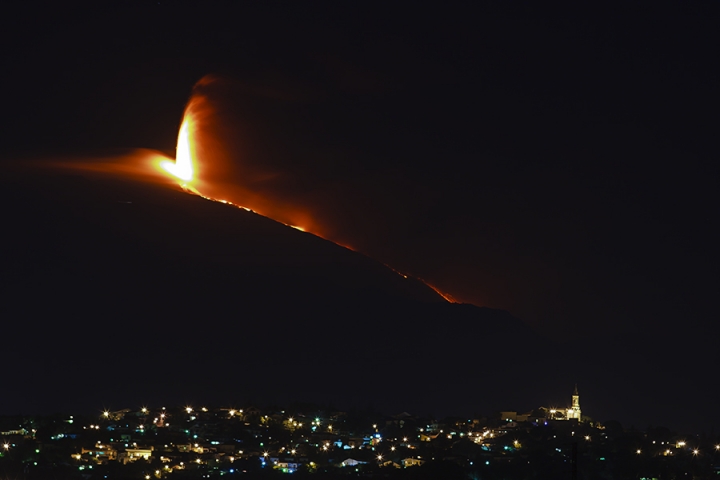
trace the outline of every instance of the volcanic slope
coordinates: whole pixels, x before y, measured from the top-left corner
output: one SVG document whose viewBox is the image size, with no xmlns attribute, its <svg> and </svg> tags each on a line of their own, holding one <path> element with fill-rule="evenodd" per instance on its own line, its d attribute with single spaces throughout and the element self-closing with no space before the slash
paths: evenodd
<svg viewBox="0 0 720 480">
<path fill-rule="evenodd" d="M 424 409 L 483 408 L 471 397 L 482 395 L 489 407 L 500 406 L 478 381 L 478 365 L 493 363 L 506 351 L 505 342 L 512 339 L 515 360 L 503 359 L 506 369 L 536 364 L 537 339 L 520 321 L 501 311 L 448 303 L 422 282 L 403 276 L 364 255 L 242 209 L 189 194 L 176 185 L 87 169 L 7 168 L 1 180 L 5 262 L 2 273 L 3 350 L 13 367 L 4 373 L 13 393 L 0 400 L 0 411 L 42 411 L 73 408 L 121 407 L 141 401 L 160 402 L 199 400 L 211 403 L 306 400 L 375 405 L 382 408 Z M 490 368 L 482 374 L 486 383 L 511 388 L 503 369 Z M 464 390 L 462 401 L 447 392 Z"/>
</svg>

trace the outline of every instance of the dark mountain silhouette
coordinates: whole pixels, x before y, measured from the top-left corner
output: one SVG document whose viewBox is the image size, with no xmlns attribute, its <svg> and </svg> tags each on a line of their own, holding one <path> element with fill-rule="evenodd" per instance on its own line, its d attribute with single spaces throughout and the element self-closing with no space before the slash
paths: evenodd
<svg viewBox="0 0 720 480">
<path fill-rule="evenodd" d="M 189 194 L 176 185 L 121 174 L 71 168 L 46 166 L 6 168 L 1 181 L 5 259 L 2 271 L 3 352 L 8 364 L 4 374 L 8 393 L 0 402 L 1 410 L 26 412 L 75 408 L 98 409 L 104 405 L 121 406 L 142 401 L 176 402 L 195 400 L 213 403 L 307 399 L 354 405 L 434 411 L 497 408 L 521 386 L 509 370 L 539 365 L 537 355 L 544 343 L 508 312 L 448 303 L 424 283 L 403 276 L 365 256 L 254 213 Z"/>
</svg>

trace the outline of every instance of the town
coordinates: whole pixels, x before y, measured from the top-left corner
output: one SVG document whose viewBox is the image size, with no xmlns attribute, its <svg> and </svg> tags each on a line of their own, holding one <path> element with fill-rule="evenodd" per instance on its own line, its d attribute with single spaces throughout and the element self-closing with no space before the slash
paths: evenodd
<svg viewBox="0 0 720 480">
<path fill-rule="evenodd" d="M 300 476 L 315 474 L 320 478 L 371 477 L 486 479 L 565 478 L 712 478 L 720 474 L 720 438 L 710 435 L 680 435 L 660 426 L 643 430 L 625 429 L 617 421 L 597 422 L 581 414 L 577 388 L 567 409 L 540 407 L 529 413 L 501 412 L 487 417 L 434 419 L 404 412 L 390 416 L 371 411 L 342 411 L 317 405 L 297 404 L 283 408 L 246 406 L 242 408 L 189 405 L 174 407 L 142 406 L 136 409 L 105 410 L 94 416 L 72 415 L 0 416 L 0 468 L 8 478 L 149 479 L 217 478 L 224 476 L 268 477 L 289 474 Z"/>
</svg>

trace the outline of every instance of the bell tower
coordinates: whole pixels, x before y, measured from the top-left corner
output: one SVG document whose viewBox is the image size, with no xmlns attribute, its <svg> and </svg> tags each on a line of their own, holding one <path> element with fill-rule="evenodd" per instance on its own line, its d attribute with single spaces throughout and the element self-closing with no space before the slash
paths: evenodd
<svg viewBox="0 0 720 480">
<path fill-rule="evenodd" d="M 576 383 L 572 396 L 572 400 L 571 407 L 567 411 L 567 419 L 577 419 L 578 421 L 582 421 L 581 410 L 580 406 L 578 389 Z"/>
</svg>

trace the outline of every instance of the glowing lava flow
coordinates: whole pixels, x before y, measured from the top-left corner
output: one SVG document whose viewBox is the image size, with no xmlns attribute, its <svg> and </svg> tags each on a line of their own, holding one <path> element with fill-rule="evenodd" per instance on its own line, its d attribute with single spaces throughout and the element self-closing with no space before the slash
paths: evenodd
<svg viewBox="0 0 720 480">
<path fill-rule="evenodd" d="M 208 200 L 231 205 L 249 212 L 257 213 L 251 209 L 226 200 L 209 197 L 204 195 L 188 184 L 198 178 L 196 169 L 198 154 L 196 140 L 197 126 L 197 117 L 194 111 L 200 108 L 196 103 L 196 99 L 192 99 L 185 110 L 183 121 L 179 131 L 176 152 L 176 159 L 174 163 L 168 160 L 160 163 L 163 169 L 181 181 L 180 186 L 186 191 Z M 451 296 L 441 291 L 429 283 L 419 278 L 414 277 L 434 291 L 442 298 L 451 303 L 457 303 Z M 389 269 L 407 280 L 407 275 L 385 264 Z M 280 222 L 299 231 L 306 232 L 303 227 Z M 345 245 L 337 244 L 352 251 L 357 251 Z M 322 236 L 310 233 L 322 238 Z"/>
</svg>

